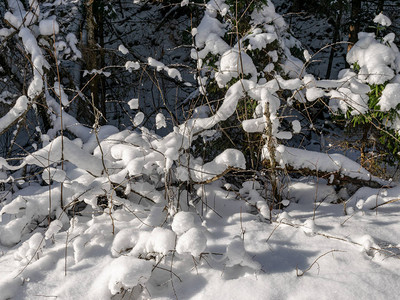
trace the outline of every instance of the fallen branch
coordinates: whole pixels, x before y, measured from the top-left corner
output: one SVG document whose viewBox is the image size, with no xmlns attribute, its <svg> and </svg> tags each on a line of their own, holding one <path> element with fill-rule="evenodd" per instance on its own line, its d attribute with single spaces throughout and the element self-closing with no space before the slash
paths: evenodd
<svg viewBox="0 0 400 300">
<path fill-rule="evenodd" d="M 299 173 L 305 176 L 313 176 L 326 179 L 328 181 L 328 185 L 335 185 L 340 186 L 351 183 L 357 186 L 365 186 L 373 188 L 380 188 L 390 186 L 390 183 L 377 177 L 371 176 L 370 179 L 358 178 L 351 177 L 343 174 L 339 171 L 333 172 L 328 172 L 319 170 L 315 170 L 307 168 L 296 169 L 289 165 L 284 168 L 289 173 Z"/>
<path fill-rule="evenodd" d="M 330 239 L 341 241 L 358 246 L 365 248 L 363 244 L 341 237 L 339 237 L 319 232 L 313 232 L 314 235 L 321 236 Z M 397 258 L 398 259 L 400 259 L 400 258 L 397 254 L 385 249 L 375 247 L 371 246 L 373 247 L 368 247 L 368 249 L 364 249 L 369 251 L 371 250 L 375 251 L 379 253 L 383 253 L 387 255 L 390 255 Z M 277 223 L 287 225 L 296 228 L 306 227 L 305 225 L 301 224 L 295 224 L 287 222 L 285 222 L 282 220 L 278 222 L 276 220 L 275 223 Z"/>
<path fill-rule="evenodd" d="M 356 162 L 345 156 L 339 153 L 330 154 L 284 146 L 285 147 L 279 151 L 281 152 L 276 151 L 277 159 L 284 162 L 283 166 L 277 166 L 277 168 L 283 169 L 288 172 L 297 173 L 307 176 L 313 176 L 327 179 L 329 185 L 342 185 L 345 183 L 350 183 L 361 186 L 366 186 L 374 188 L 389 187 L 391 183 L 373 175 Z M 266 158 L 263 162 L 264 166 L 269 167 L 270 163 Z"/>
<path fill-rule="evenodd" d="M 389 201 L 379 204 L 369 209 L 372 210 L 373 210 L 381 206 L 392 203 L 399 201 L 400 201 L 400 198 L 395 198 L 397 199 L 393 199 Z"/>
</svg>

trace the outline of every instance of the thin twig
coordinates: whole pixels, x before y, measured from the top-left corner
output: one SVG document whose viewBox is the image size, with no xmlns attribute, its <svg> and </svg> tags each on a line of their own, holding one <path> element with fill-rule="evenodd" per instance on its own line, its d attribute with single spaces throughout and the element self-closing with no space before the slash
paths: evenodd
<svg viewBox="0 0 400 300">
<path fill-rule="evenodd" d="M 301 277 L 302 276 L 313 267 L 314 263 L 315 265 L 319 259 L 325 256 L 330 253 L 337 252 L 344 252 L 346 251 L 338 250 L 331 250 L 319 256 L 306 270 L 302 271 L 300 271 L 302 273 L 299 273 L 299 271 L 298 267 L 296 265 L 296 273 L 297 277 Z"/>
</svg>

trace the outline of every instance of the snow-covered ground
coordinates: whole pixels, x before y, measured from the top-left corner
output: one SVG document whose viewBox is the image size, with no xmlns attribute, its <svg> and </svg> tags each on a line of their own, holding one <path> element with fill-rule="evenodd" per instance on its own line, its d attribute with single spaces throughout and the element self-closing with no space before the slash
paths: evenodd
<svg viewBox="0 0 400 300">
<path fill-rule="evenodd" d="M 81 216 L 71 220 L 72 227 L 67 231 L 57 233 L 56 228 L 45 234 L 46 229 L 38 228 L 35 234 L 26 241 L 11 248 L 0 247 L 0 299 L 110 299 L 112 294 L 116 294 L 113 299 L 332 299 L 395 299 L 400 287 L 400 232 L 399 228 L 400 206 L 397 197 L 399 187 L 389 190 L 364 188 L 347 202 L 347 206 L 330 203 L 336 199 L 332 188 L 322 183 L 318 186 L 305 182 L 290 182 L 288 197 L 291 203 L 284 211 L 278 210 L 273 211 L 273 223 L 269 222 L 250 212 L 251 207 L 244 200 L 251 201 L 258 192 L 247 182 L 240 191 L 226 191 L 221 184 L 215 183 L 207 188 L 203 216 L 192 209 L 175 218 L 171 229 L 154 229 L 154 225 L 164 217 L 161 207 L 141 216 L 121 208 L 114 213 L 114 232 L 110 217 L 105 213 L 91 219 Z M 377 200 L 393 201 L 372 210 Z M 196 207 L 201 210 L 201 202 Z M 145 290 L 140 287 L 145 283 Z"/>
</svg>

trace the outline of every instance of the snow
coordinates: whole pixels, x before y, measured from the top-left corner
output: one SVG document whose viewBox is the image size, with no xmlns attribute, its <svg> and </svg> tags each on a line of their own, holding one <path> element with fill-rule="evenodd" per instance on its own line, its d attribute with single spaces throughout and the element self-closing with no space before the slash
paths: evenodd
<svg viewBox="0 0 400 300">
<path fill-rule="evenodd" d="M 176 249 L 177 253 L 181 254 L 186 253 L 190 253 L 192 256 L 197 257 L 206 250 L 207 239 L 203 233 L 200 229 L 194 227 L 190 229 L 179 237 L 177 242 Z"/>
<path fill-rule="evenodd" d="M 343 155 L 338 153 L 330 154 L 306 150 L 284 146 L 281 146 L 282 150 L 275 152 L 279 163 L 283 166 L 287 164 L 297 169 L 307 169 L 325 172 L 339 172 L 340 174 L 348 176 L 352 178 L 357 178 L 365 180 L 378 180 L 378 178 L 374 178 L 371 174 L 357 163 Z M 263 154 L 265 158 L 269 158 L 269 154 L 265 145 Z"/>
<path fill-rule="evenodd" d="M 178 235 L 181 235 L 186 232 L 190 229 L 195 226 L 193 213 L 182 211 L 174 215 L 174 217 L 171 226 L 172 230 Z"/>
<path fill-rule="evenodd" d="M 48 184 L 49 184 L 51 180 L 58 182 L 64 182 L 64 181 L 66 178 L 66 173 L 62 170 L 49 167 L 44 169 L 42 175 L 43 180 Z"/>
<path fill-rule="evenodd" d="M 275 32 L 271 33 L 263 33 L 261 28 L 256 28 L 249 36 L 245 38 L 248 39 L 249 43 L 248 49 L 251 50 L 258 49 L 260 50 L 266 47 L 266 45 L 271 43 L 278 39 L 278 38 Z"/>
<path fill-rule="evenodd" d="M 359 33 L 359 40 L 347 54 L 347 61 L 351 64 L 356 63 L 360 66 L 359 75 L 360 79 L 367 81 L 370 84 L 382 84 L 394 77 L 394 72 L 390 66 L 393 66 L 397 55 L 398 55 L 394 49 L 388 46 L 381 44 L 375 40 L 373 34 L 367 34 Z M 379 52 L 379 56 L 375 54 Z"/>
<path fill-rule="evenodd" d="M 75 60 L 78 58 L 82 58 L 82 54 L 80 50 L 78 49 L 76 45 L 78 44 L 78 40 L 74 33 L 68 33 L 66 37 L 66 40 L 71 48 L 74 54 L 73 60 Z"/>
<path fill-rule="evenodd" d="M 33 63 L 33 80 L 29 83 L 28 96 L 21 96 L 5 116 L 0 119 L 0 128 L 5 129 L 25 112 L 34 98 L 42 93 L 49 109 L 51 129 L 46 132 L 36 129 L 40 138 L 33 150 L 17 160 L 0 158 L 0 177 L 4 191 L 0 191 L 0 299 L 30 299 L 35 297 L 69 299 L 79 299 L 85 294 L 94 299 L 328 299 L 385 299 L 397 294 L 400 286 L 399 245 L 400 188 L 397 181 L 389 182 L 375 177 L 358 163 L 340 153 L 323 153 L 290 147 L 292 137 L 307 141 L 307 121 L 293 108 L 319 98 L 330 97 L 330 108 L 336 111 L 350 111 L 353 115 L 367 112 L 371 84 L 386 84 L 379 102 L 382 111 L 395 110 L 399 102 L 399 55 L 392 35 L 386 35 L 383 43 L 372 34 L 362 34 L 348 57 L 355 66 L 341 72 L 337 80 L 320 80 L 304 73 L 303 63 L 291 55 L 287 47 L 296 45 L 296 40 L 284 33 L 287 26 L 271 2 L 252 13 L 249 32 L 236 44 L 228 45 L 223 39 L 229 28 L 226 20 L 232 17 L 226 0 L 212 0 L 207 3 L 204 17 L 192 34 L 195 38 L 192 54 L 197 61 L 199 82 L 203 84 L 214 81 L 225 91 L 218 104 L 211 102 L 196 108 L 179 124 L 171 124 L 159 135 L 157 130 L 167 126 L 161 106 L 151 114 L 145 111 L 148 97 L 140 88 L 122 96 L 132 110 L 139 110 L 139 92 L 143 106 L 135 115 L 132 123 L 121 124 L 127 129 L 122 131 L 111 125 L 85 127 L 77 121 L 69 108 L 69 91 L 57 82 L 49 88 L 41 75 L 47 65 L 36 38 L 40 34 L 49 34 L 52 16 L 25 12 L 19 0 L 10 1 L 6 20 L 20 28 L 18 34 Z M 269 170 L 246 170 L 245 150 L 215 146 L 211 157 L 204 154 L 209 148 L 199 149 L 195 139 L 214 142 L 222 122 L 234 116 L 239 102 L 244 96 L 251 100 L 255 110 L 252 118 L 241 122 L 244 131 L 264 133 L 268 107 L 279 167 L 313 171 L 317 176 L 292 176 L 280 170 L 277 182 L 282 207 L 272 205 Z M 273 75 L 273 79 L 262 78 L 250 56 L 252 50 L 265 48 L 274 40 L 283 48 L 268 52 L 268 64 L 259 68 Z M 71 51 L 72 61 L 81 57 L 76 36 L 72 34 L 55 46 L 61 51 Z M 183 81 L 180 72 L 149 56 L 148 65 L 178 81 Z M 380 188 L 334 185 L 335 175 L 377 184 Z M 129 72 L 140 69 L 140 62 L 127 61 L 124 68 Z M 68 136 L 60 137 L 61 119 L 57 114 L 63 108 L 63 126 L 69 130 Z M 217 56 L 212 69 L 206 58 L 210 54 Z M 269 159 L 268 146 L 263 146 L 261 159 Z M 123 54 L 128 54 L 125 46 L 112 44 Z M 153 129 L 141 126 L 154 118 Z M 382 25 L 389 23 L 382 15 L 376 20 Z M 31 9 L 39 8 L 37 0 L 30 0 Z M 240 77 L 237 83 L 227 86 L 228 81 Z M 290 117 L 281 123 L 288 107 Z M 287 101 L 296 104 L 280 109 Z M 287 73 L 281 74 L 277 62 Z M 52 6 L 61 5 L 62 1 L 55 1 Z M 90 73 L 106 74 L 93 69 Z M 60 100 L 53 99 L 54 92 L 59 96 Z M 3 95 L 14 99 L 17 95 Z"/>
<path fill-rule="evenodd" d="M 47 19 L 45 20 L 41 20 L 39 24 L 39 30 L 41 35 L 47 36 L 51 36 L 55 35 L 59 33 L 59 26 L 57 22 L 55 20 L 51 19 Z"/>
<path fill-rule="evenodd" d="M 236 236 L 233 239 L 227 247 L 226 251 L 226 255 L 228 260 L 226 264 L 227 267 L 232 267 L 236 265 L 239 265 L 243 267 L 248 267 L 255 270 L 260 270 L 262 265 L 252 259 L 250 255 L 246 252 L 244 244 L 244 241 L 240 238 Z"/>
<path fill-rule="evenodd" d="M 129 104 L 130 109 L 134 110 L 139 108 L 139 102 L 138 98 L 134 98 L 128 101 L 128 106 Z"/>
<path fill-rule="evenodd" d="M 2 132 L 7 128 L 14 122 L 20 118 L 27 110 L 29 102 L 28 98 L 25 96 L 20 96 L 16 101 L 14 105 L 7 113 L 7 114 L 0 118 L 0 132 Z"/>
<path fill-rule="evenodd" d="M 223 173 L 227 168 L 232 167 L 241 169 L 245 169 L 246 165 L 245 157 L 244 157 L 243 153 L 235 149 L 227 149 L 219 155 L 212 161 L 202 165 L 195 164 L 192 168 L 191 175 L 192 179 L 196 182 L 199 182 L 209 180 L 218 175 Z"/>
<path fill-rule="evenodd" d="M 162 113 L 158 113 L 156 116 L 156 128 L 158 129 L 163 128 L 167 126 L 166 124 L 165 117 Z"/>
<path fill-rule="evenodd" d="M 247 298 L 251 287 L 252 299 L 294 298 L 303 299 L 322 297 L 335 293 L 341 298 L 377 298 L 392 295 L 398 291 L 400 268 L 397 257 L 400 235 L 397 229 L 400 212 L 399 202 L 389 202 L 398 198 L 399 188 L 361 189 L 344 204 L 337 204 L 336 190 L 321 179 L 317 185 L 313 179 L 302 178 L 287 184 L 284 193 L 289 204 L 284 210 L 274 209 L 272 213 L 272 223 L 261 221 L 262 216 L 269 217 L 269 212 L 260 215 L 252 209 L 252 203 L 257 203 L 257 207 L 268 206 L 262 195 L 263 189 L 259 181 L 246 181 L 239 190 L 231 191 L 237 183 L 226 185 L 222 180 L 209 185 L 198 185 L 197 189 L 202 201 L 190 203 L 186 210 L 174 213 L 171 223 L 166 222 L 168 216 L 163 202 L 158 206 L 148 206 L 143 201 L 128 201 L 113 213 L 115 235 L 109 214 L 99 214 L 91 219 L 84 215 L 75 215 L 68 233 L 61 228 L 64 223 L 55 219 L 45 233 L 41 227 L 31 234 L 19 235 L 9 216 L 32 210 L 38 204 L 32 202 L 36 198 L 48 202 L 48 195 L 34 195 L 34 186 L 25 191 L 31 195 L 18 197 L 1 211 L 3 218 L 0 235 L 1 239 L 0 274 L 1 300 L 10 297 L 21 299 L 37 294 L 72 299 L 87 292 L 99 299 L 108 299 L 120 293 L 137 294 L 150 298 L 175 299 L 174 293 L 180 299 L 200 299 L 211 298 L 228 299 Z M 337 169 L 337 162 L 347 174 L 363 173 L 362 169 L 344 158 L 309 152 L 294 152 L 289 147 L 280 146 L 279 154 L 291 153 L 300 166 L 310 167 L 319 160 L 323 170 Z M 103 145 L 125 146 L 121 140 L 139 141 L 139 135 L 120 132 L 102 140 Z M 154 193 L 153 185 L 133 182 L 130 189 L 151 197 L 144 190 Z M 228 153 L 212 163 L 229 164 L 236 159 L 234 153 Z M 22 238 L 17 247 L 5 247 L 6 243 Z M 378 204 L 386 203 L 375 211 L 370 210 L 376 203 L 378 195 Z M 128 148 L 124 148 L 119 155 L 127 155 Z M 319 263 L 306 271 L 317 258 Z M 344 270 L 352 270 L 342 280 Z M 296 270 L 305 274 L 301 277 L 296 277 Z M 31 259 L 27 268 L 18 275 Z M 333 250 L 341 250 L 321 256 Z M 336 164 L 328 163 L 335 158 Z M 304 157 L 311 161 L 300 161 Z M 385 291 L 378 290 L 385 285 Z M 54 192 L 53 198 L 60 197 Z M 21 228 L 28 224 L 20 223 Z M 185 202 L 183 194 L 180 201 Z"/>
<path fill-rule="evenodd" d="M 100 175 L 103 170 L 103 166 L 100 159 L 91 155 L 72 142 L 72 141 L 65 137 L 58 137 L 45 147 L 27 156 L 24 161 L 28 164 L 33 164 L 42 167 L 46 167 L 51 165 L 56 162 L 60 161 L 62 156 L 67 160 L 83 169 L 88 171 L 93 174 Z"/>
<path fill-rule="evenodd" d="M 298 120 L 294 120 L 293 122 L 292 120 L 292 124 L 293 132 L 296 133 L 300 133 L 301 129 L 301 124 Z"/>
<path fill-rule="evenodd" d="M 60 231 L 63 226 L 62 222 L 59 220 L 53 220 L 50 225 L 45 234 L 45 239 L 48 239 L 52 237 Z"/>
<path fill-rule="evenodd" d="M 381 13 L 379 13 L 373 20 L 374 23 L 378 23 L 379 24 L 386 27 L 391 26 L 392 23 L 390 19 L 386 16 Z"/>
<path fill-rule="evenodd" d="M 388 83 L 382 93 L 381 97 L 378 103 L 382 111 L 388 111 L 391 109 L 395 109 L 400 102 L 400 84 L 398 83 Z"/>
<path fill-rule="evenodd" d="M 303 53 L 304 59 L 305 57 L 306 62 L 309 62 L 312 57 L 308 51 L 309 50 L 304 50 Z"/>
<path fill-rule="evenodd" d="M 312 88 L 308 88 L 306 92 L 306 97 L 308 101 L 315 101 L 316 99 L 324 97 L 325 93 L 324 90 L 321 89 L 316 87 L 310 87 Z"/>
<path fill-rule="evenodd" d="M 140 284 L 145 283 L 150 277 L 153 266 L 151 262 L 146 261 L 138 259 L 133 257 L 129 257 L 121 256 L 112 262 L 110 266 L 105 270 L 109 276 L 108 288 L 109 288 L 112 295 L 118 294 L 121 290 L 129 290 Z"/>
<path fill-rule="evenodd" d="M 247 74 L 251 75 L 251 80 L 255 80 L 257 73 L 256 67 L 250 57 L 244 52 L 240 52 L 236 49 L 231 49 L 226 52 L 222 55 L 219 67 L 219 71 L 215 74 L 215 78 L 220 88 L 224 87 L 232 78 L 236 78 L 242 75 L 240 74 L 247 75 Z"/>
<path fill-rule="evenodd" d="M 122 43 L 120 46 L 119 44 L 118 50 L 124 55 L 128 54 L 129 52 L 129 51 Z"/>
<path fill-rule="evenodd" d="M 162 254 L 166 255 L 169 251 L 173 251 L 175 248 L 175 241 L 176 237 L 175 233 L 171 230 L 159 227 L 155 227 L 157 228 L 154 228 L 149 237 L 146 243 L 146 251 L 149 253 L 153 252 Z"/>
<path fill-rule="evenodd" d="M 143 122 L 144 118 L 145 117 L 143 112 L 138 112 L 135 116 L 133 121 L 133 125 L 137 127 L 138 126 Z"/>
<path fill-rule="evenodd" d="M 148 64 L 153 67 L 155 67 L 157 71 L 161 71 L 163 70 L 167 72 L 168 76 L 169 76 L 172 78 L 177 79 L 180 81 L 182 81 L 182 77 L 180 73 L 177 69 L 173 68 L 170 68 L 164 65 L 165 64 L 161 62 L 154 59 L 155 58 L 148 57 Z"/>
<path fill-rule="evenodd" d="M 42 92 L 43 85 L 43 81 L 42 77 L 44 73 L 43 72 L 43 67 L 49 69 L 49 65 L 45 59 L 40 48 L 37 43 L 36 39 L 31 31 L 27 27 L 22 27 L 18 35 L 21 37 L 25 49 L 31 56 L 31 61 L 33 65 L 33 71 L 34 75 L 33 79 L 29 85 L 27 93 L 29 98 L 33 99 L 37 95 Z"/>
<path fill-rule="evenodd" d="M 140 68 L 140 64 L 139 62 L 127 61 L 125 64 L 125 69 L 129 72 L 131 73 L 133 69 L 134 70 L 138 70 Z"/>
</svg>

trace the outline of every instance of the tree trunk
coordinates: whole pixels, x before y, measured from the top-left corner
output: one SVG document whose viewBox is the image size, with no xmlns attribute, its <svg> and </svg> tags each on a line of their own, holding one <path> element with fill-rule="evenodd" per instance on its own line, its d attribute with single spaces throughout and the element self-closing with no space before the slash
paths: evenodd
<svg viewBox="0 0 400 300">
<path fill-rule="evenodd" d="M 102 0 L 86 0 L 85 4 L 86 8 L 86 20 L 87 40 L 86 51 L 84 51 L 84 60 L 86 64 L 86 70 L 90 71 L 95 70 L 101 70 L 104 66 L 104 54 L 101 48 L 104 44 L 103 31 L 103 24 L 104 18 L 102 15 L 102 10 L 98 9 L 104 4 Z M 103 123 L 105 117 L 105 103 L 104 82 L 100 74 L 87 75 L 91 83 L 88 84 L 89 90 L 89 101 L 80 104 L 78 108 L 78 120 L 84 123 L 91 125 L 95 122 L 95 116 L 101 115 L 99 122 Z M 100 42 L 100 48 L 98 45 Z"/>
<path fill-rule="evenodd" d="M 327 70 L 325 77 L 326 79 L 330 78 L 333 62 L 335 51 L 336 43 L 339 41 L 340 37 L 340 31 L 342 15 L 343 10 L 341 7 L 340 10 L 336 18 L 336 20 L 334 26 L 334 30 L 332 42 L 333 45 L 331 46 L 330 53 Z"/>
<path fill-rule="evenodd" d="M 349 51 L 358 40 L 358 34 L 360 31 L 360 22 L 361 6 L 362 0 L 352 0 L 351 5 L 350 27 L 349 30 L 349 42 L 347 51 Z"/>
</svg>

